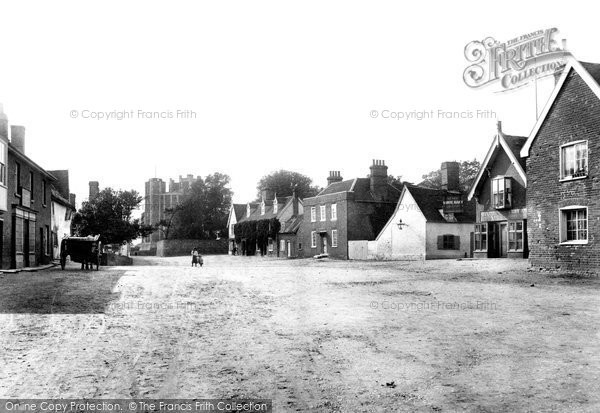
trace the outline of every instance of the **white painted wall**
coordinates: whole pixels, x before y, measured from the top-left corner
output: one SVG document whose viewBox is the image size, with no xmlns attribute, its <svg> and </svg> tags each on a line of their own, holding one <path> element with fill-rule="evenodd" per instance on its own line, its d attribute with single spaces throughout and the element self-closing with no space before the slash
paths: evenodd
<svg viewBox="0 0 600 413">
<path fill-rule="evenodd" d="M 427 223 L 427 259 L 460 258 L 465 257 L 465 252 L 469 257 L 470 251 L 470 234 L 474 229 L 474 223 Z M 456 250 L 439 250 L 437 242 L 439 235 L 443 235 L 446 234 L 451 234 L 460 237 L 460 249 Z"/>
<path fill-rule="evenodd" d="M 369 258 L 388 260 L 421 260 L 425 259 L 426 249 L 426 221 L 421 211 L 418 207 L 409 191 L 405 189 L 394 214 L 376 239 L 376 245 L 375 256 Z M 401 229 L 397 226 L 401 218 L 403 225 Z"/>
<path fill-rule="evenodd" d="M 57 245 L 53 245 L 53 258 L 58 259 L 60 258 L 60 247 L 63 237 L 71 235 L 71 225 L 72 211 L 63 205 L 54 201 L 52 201 L 51 227 L 52 226 L 51 231 L 57 234 Z"/>
</svg>

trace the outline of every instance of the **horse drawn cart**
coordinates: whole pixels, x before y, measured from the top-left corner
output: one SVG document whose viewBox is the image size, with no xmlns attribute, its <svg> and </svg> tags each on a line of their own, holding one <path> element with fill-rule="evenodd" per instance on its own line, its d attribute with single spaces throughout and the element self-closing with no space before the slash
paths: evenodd
<svg viewBox="0 0 600 413">
<path fill-rule="evenodd" d="M 70 257 L 70 260 L 76 262 L 81 263 L 81 269 L 85 269 L 92 268 L 95 263 L 97 271 L 99 268 L 101 255 L 102 251 L 101 244 L 99 240 L 99 235 L 95 236 L 79 237 L 67 237 L 62 240 L 61 244 L 60 261 L 61 267 L 64 271 L 67 257 Z"/>
</svg>

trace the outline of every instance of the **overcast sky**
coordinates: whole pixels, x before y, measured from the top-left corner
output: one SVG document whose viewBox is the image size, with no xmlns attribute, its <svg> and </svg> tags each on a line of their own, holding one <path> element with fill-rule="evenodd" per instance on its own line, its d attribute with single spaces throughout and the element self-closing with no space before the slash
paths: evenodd
<svg viewBox="0 0 600 413">
<path fill-rule="evenodd" d="M 535 122 L 535 88 L 529 87 L 506 93 L 495 93 L 489 88 L 471 90 L 461 78 L 467 63 L 462 51 L 468 42 L 490 36 L 503 41 L 540 29 L 557 27 L 569 50 L 580 60 L 600 62 L 595 30 L 598 15 L 584 12 L 590 3 L 549 1 L 453 2 L 304 1 L 293 2 L 275 1 L 165 2 L 3 2 L 0 29 L 0 99 L 11 123 L 26 126 L 26 154 L 47 169 L 68 169 L 79 202 L 87 198 L 89 180 L 99 180 L 101 187 L 144 190 L 144 182 L 155 175 L 164 179 L 189 174 L 204 176 L 217 171 L 229 174 L 236 203 L 253 199 L 257 182 L 264 174 L 283 168 L 305 173 L 323 187 L 329 170 L 340 170 L 344 178 L 367 176 L 372 159 L 385 159 L 390 173 L 415 182 L 446 160 L 483 159 L 495 132 L 497 118 L 398 120 L 371 118 L 370 111 L 463 111 L 492 110 L 502 122 L 506 133 L 528 135 Z M 191 110 L 197 114 L 196 119 L 140 119 L 137 112 Z M 135 111 L 134 119 L 114 120 L 82 119 L 84 112 Z M 538 87 L 540 111 L 550 92 L 548 80 Z"/>
</svg>

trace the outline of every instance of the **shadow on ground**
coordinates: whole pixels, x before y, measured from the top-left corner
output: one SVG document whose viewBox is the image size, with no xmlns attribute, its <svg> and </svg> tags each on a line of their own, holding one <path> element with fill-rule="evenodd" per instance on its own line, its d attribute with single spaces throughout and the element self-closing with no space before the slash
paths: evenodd
<svg viewBox="0 0 600 413">
<path fill-rule="evenodd" d="M 113 293 L 114 287 L 125 272 L 124 270 L 109 270 L 105 269 L 95 270 L 80 270 L 78 265 L 71 265 L 63 271 L 59 267 L 37 272 L 22 272 L 14 274 L 0 274 L 0 314 L 17 314 L 21 313 L 48 314 L 97 314 L 104 313 L 108 303 L 119 299 L 120 293 Z"/>
</svg>

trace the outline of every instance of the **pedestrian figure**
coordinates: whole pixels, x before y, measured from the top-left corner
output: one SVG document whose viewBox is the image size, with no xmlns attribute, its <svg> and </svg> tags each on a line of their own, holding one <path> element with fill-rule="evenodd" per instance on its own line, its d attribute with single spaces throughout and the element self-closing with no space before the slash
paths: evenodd
<svg viewBox="0 0 600 413">
<path fill-rule="evenodd" d="M 198 261 L 199 255 L 197 248 L 193 248 L 192 253 L 191 251 L 192 259 L 192 265 L 193 267 L 198 265 Z"/>
</svg>

